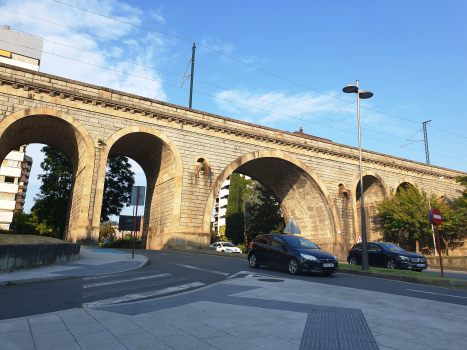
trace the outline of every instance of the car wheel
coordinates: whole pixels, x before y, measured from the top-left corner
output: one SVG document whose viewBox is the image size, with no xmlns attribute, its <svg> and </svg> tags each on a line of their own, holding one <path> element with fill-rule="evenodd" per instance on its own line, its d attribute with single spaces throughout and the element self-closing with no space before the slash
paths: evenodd
<svg viewBox="0 0 467 350">
<path fill-rule="evenodd" d="M 386 263 L 387 268 L 390 269 L 397 269 L 397 262 L 393 259 L 388 259 Z"/>
<path fill-rule="evenodd" d="M 355 257 L 351 257 L 349 260 L 349 264 L 352 265 L 357 265 L 357 261 Z"/>
<path fill-rule="evenodd" d="M 290 274 L 295 275 L 299 274 L 299 267 L 298 260 L 294 258 L 293 258 L 289 260 L 288 265 L 288 270 Z"/>
<path fill-rule="evenodd" d="M 251 255 L 250 253 L 249 260 L 249 264 L 251 268 L 258 268 L 259 266 L 258 261 L 257 263 L 257 258 L 256 254 L 252 253 Z"/>
</svg>

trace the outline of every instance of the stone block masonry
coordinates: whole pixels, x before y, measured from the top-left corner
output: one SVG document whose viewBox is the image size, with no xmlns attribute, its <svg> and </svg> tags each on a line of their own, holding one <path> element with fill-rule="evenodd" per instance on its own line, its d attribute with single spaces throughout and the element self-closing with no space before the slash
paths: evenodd
<svg viewBox="0 0 467 350">
<path fill-rule="evenodd" d="M 0 64 L 0 155 L 2 159 L 16 146 L 29 143 L 44 143 L 62 150 L 72 161 L 74 173 L 73 198 L 67 239 L 72 242 L 97 243 L 107 158 L 113 154 L 126 155 L 139 163 L 145 172 L 148 184 L 143 241 L 150 250 L 168 247 L 206 246 L 209 242 L 210 219 L 216 196 L 224 180 L 233 172 L 245 174 L 261 182 L 272 190 L 280 204 L 286 220 L 293 215 L 304 236 L 341 258 L 354 242 L 359 231 L 359 186 L 358 149 L 318 138 L 306 138 L 296 134 L 252 124 L 110 89 L 16 67 Z M 433 192 L 449 201 L 462 194 L 462 188 L 454 180 L 464 173 L 365 150 L 363 154 L 365 199 L 369 213 L 368 229 L 372 238 L 378 235 L 377 222 L 371 218 L 375 203 L 391 195 L 400 185 L 413 184 L 428 192 Z M 198 158 L 206 159 L 211 168 L 211 174 L 202 175 L 195 170 Z"/>
</svg>

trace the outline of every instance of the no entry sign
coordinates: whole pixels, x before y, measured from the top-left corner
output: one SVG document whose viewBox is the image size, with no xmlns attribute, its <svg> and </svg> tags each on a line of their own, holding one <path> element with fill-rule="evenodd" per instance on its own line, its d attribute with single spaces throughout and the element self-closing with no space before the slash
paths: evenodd
<svg viewBox="0 0 467 350">
<path fill-rule="evenodd" d="M 442 217 L 441 213 L 438 209 L 434 208 L 429 211 L 428 216 L 430 223 L 436 226 L 437 226 L 441 225 L 442 221 Z"/>
</svg>

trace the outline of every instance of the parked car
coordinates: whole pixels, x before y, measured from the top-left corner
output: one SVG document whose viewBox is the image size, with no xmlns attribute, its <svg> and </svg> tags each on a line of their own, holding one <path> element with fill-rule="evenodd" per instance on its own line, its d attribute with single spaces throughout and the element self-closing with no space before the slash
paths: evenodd
<svg viewBox="0 0 467 350">
<path fill-rule="evenodd" d="M 316 273 L 326 275 L 330 275 L 338 271 L 338 264 L 337 257 L 322 251 L 319 247 L 308 240 L 294 235 L 276 234 L 258 235 L 250 244 L 250 251 L 248 257 L 250 267 L 255 268 L 264 265 L 287 269 L 289 273 L 295 275 L 304 272 Z"/>
<path fill-rule="evenodd" d="M 377 242 L 368 242 L 368 257 L 370 266 L 381 267 L 386 267 L 390 269 L 400 269 L 417 271 L 421 271 L 429 267 L 428 266 L 425 256 L 415 253 L 406 251 L 402 248 L 392 243 Z M 348 252 L 347 260 L 349 264 L 354 265 L 361 264 L 362 250 L 362 243 L 357 243 Z"/>
<path fill-rule="evenodd" d="M 219 252 L 233 253 L 237 253 L 242 254 L 242 250 L 233 244 L 229 242 L 216 242 L 212 244 L 211 244 L 209 249 L 211 250 L 215 250 Z"/>
</svg>

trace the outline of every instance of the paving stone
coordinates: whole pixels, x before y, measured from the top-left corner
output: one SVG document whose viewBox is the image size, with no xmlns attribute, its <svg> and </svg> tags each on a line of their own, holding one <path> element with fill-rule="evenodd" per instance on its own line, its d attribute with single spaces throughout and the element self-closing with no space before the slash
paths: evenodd
<svg viewBox="0 0 467 350">
<path fill-rule="evenodd" d="M 140 334 L 130 334 L 116 337 L 122 344 L 128 348 L 143 348 L 147 346 L 154 346 L 160 344 L 164 344 L 152 335 L 148 333 L 142 333 Z"/>
<path fill-rule="evenodd" d="M 262 348 L 270 350 L 281 350 L 285 349 L 292 350 L 296 350 L 300 349 L 300 345 L 296 344 L 292 344 L 279 338 L 272 336 L 268 336 L 264 337 L 261 337 L 253 339 L 248 339 L 247 342 L 249 342 Z"/>
<path fill-rule="evenodd" d="M 75 339 L 71 333 L 67 330 L 68 331 L 64 331 L 49 333 L 39 333 L 33 334 L 33 338 L 36 345 L 41 344 L 59 344 L 75 342 Z"/>
<path fill-rule="evenodd" d="M 187 334 L 186 332 L 172 325 L 165 325 L 167 326 L 163 326 L 157 327 L 153 329 L 146 329 L 147 332 L 151 334 L 157 338 L 174 336 L 176 335 L 180 335 Z"/>
<path fill-rule="evenodd" d="M 27 340 L 29 341 L 8 342 L 10 341 L 1 341 L 1 349 L 4 350 L 34 350 L 36 349 L 33 341 L 31 340 Z"/>
<path fill-rule="evenodd" d="M 159 338 L 162 342 L 175 350 L 189 350 L 198 348 L 209 345 L 209 344 L 189 334 L 185 333 L 186 334 L 181 334 L 174 336 Z"/>
<path fill-rule="evenodd" d="M 16 331 L 4 332 L 0 333 L 0 344 L 5 343 L 12 343 L 28 341 L 32 341 L 32 336 L 30 331 L 28 330 L 20 330 Z"/>
<path fill-rule="evenodd" d="M 0 333 L 5 332 L 17 331 L 24 330 L 30 330 L 30 327 L 28 322 L 27 319 L 20 319 L 18 320 L 4 320 L 0 321 Z"/>
<path fill-rule="evenodd" d="M 82 348 L 75 342 L 63 343 L 51 344 L 47 342 L 42 343 L 40 342 L 36 342 L 36 350 L 79 350 Z"/>
<path fill-rule="evenodd" d="M 49 315 L 45 316 L 41 316 L 29 318 L 28 321 L 30 325 L 43 323 L 58 322 L 62 322 L 61 318 L 57 315 Z"/>
<path fill-rule="evenodd" d="M 40 323 L 30 325 L 30 328 L 33 335 L 39 334 L 43 334 L 56 332 L 67 331 L 67 328 L 65 324 L 61 321 L 58 322 Z"/>
<path fill-rule="evenodd" d="M 203 325 L 204 326 L 200 326 L 183 328 L 183 331 L 194 336 L 199 339 L 210 338 L 220 336 L 224 336 L 229 335 L 215 328 L 209 326 Z"/>
</svg>

